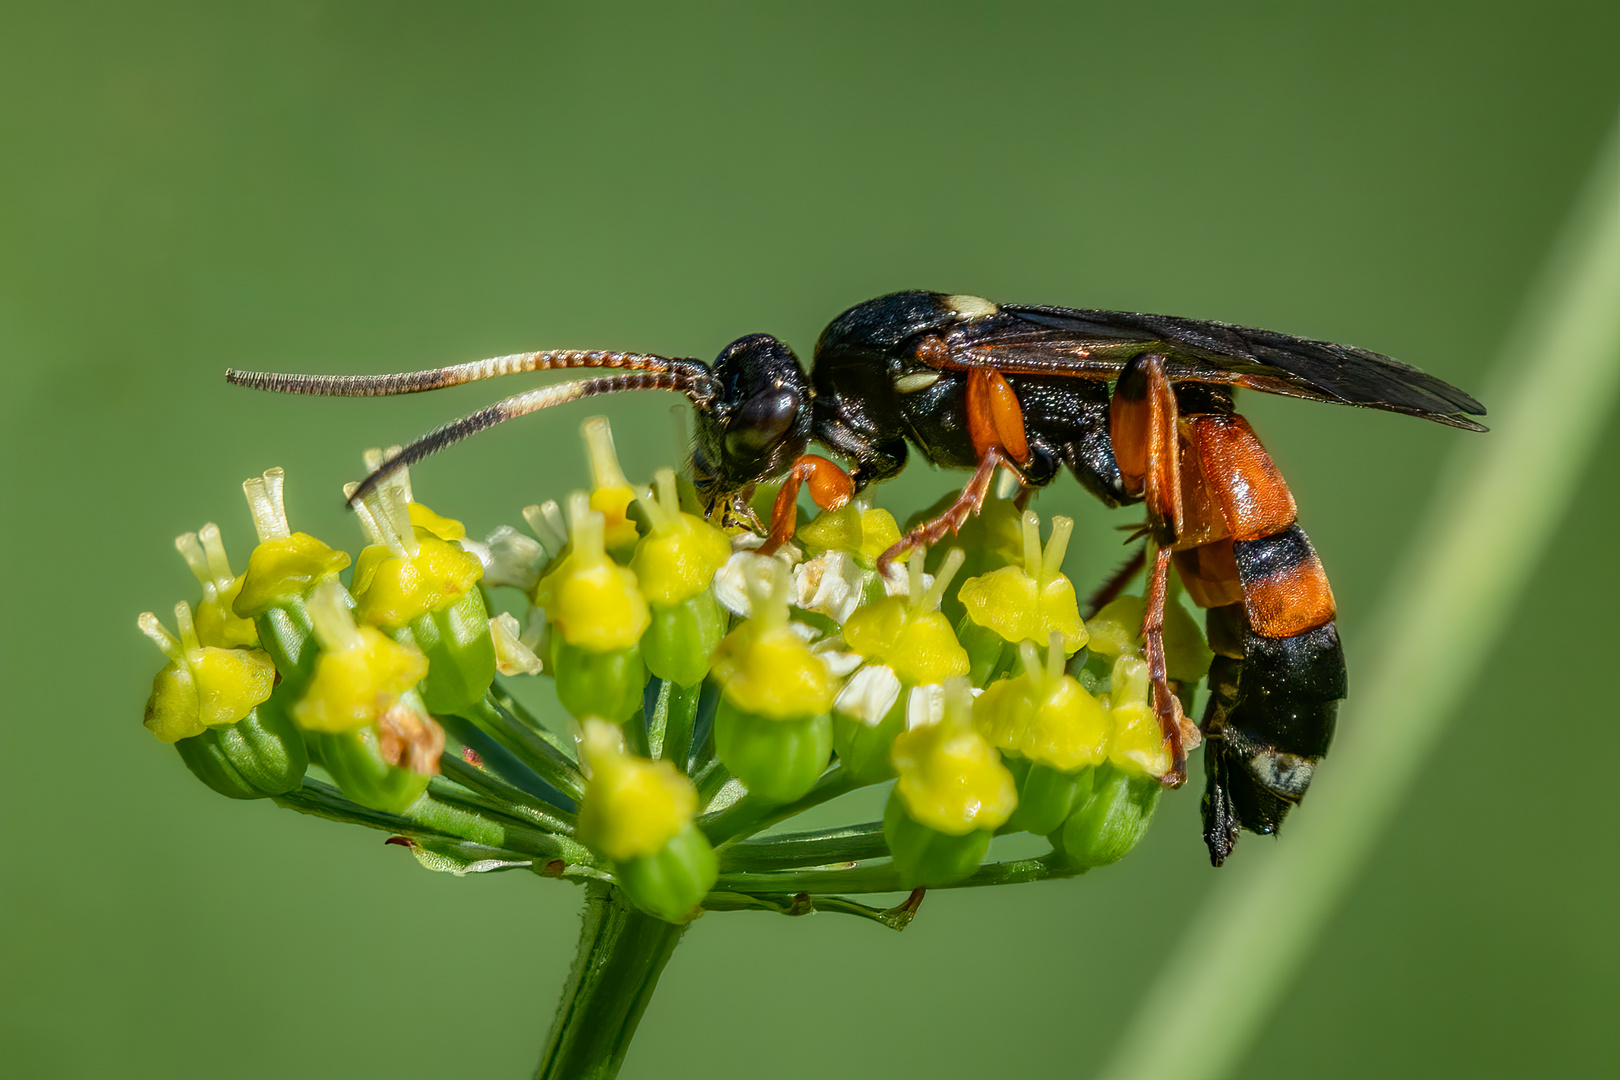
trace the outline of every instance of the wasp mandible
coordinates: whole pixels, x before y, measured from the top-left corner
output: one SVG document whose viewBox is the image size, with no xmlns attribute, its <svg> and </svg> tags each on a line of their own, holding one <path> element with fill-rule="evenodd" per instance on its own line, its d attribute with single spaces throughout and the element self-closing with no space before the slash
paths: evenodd
<svg viewBox="0 0 1620 1080">
<path fill-rule="evenodd" d="M 1064 467 L 1107 506 L 1144 503 L 1153 548 L 1143 632 L 1155 710 L 1175 758 L 1171 784 L 1185 780 L 1186 747 L 1206 738 L 1203 833 L 1215 866 L 1230 854 L 1240 828 L 1269 835 L 1304 795 L 1331 739 L 1347 679 L 1330 587 L 1284 480 L 1233 402 L 1233 387 L 1398 412 L 1477 432 L 1484 407 L 1468 394 L 1420 370 L 1367 350 L 1216 322 L 1140 313 L 999 304 L 974 296 L 907 290 L 862 303 L 836 317 L 821 334 L 808 375 L 788 345 L 762 333 L 729 344 L 713 362 L 636 353 L 566 350 L 525 353 L 411 373 L 370 376 L 318 376 L 229 371 L 229 382 L 271 391 L 340 396 L 373 396 L 420 392 L 517 372 L 581 368 L 614 372 L 513 396 L 422 436 L 367 477 L 353 495 L 358 500 L 392 471 L 500 422 L 584 397 L 635 389 L 684 393 L 696 410 L 691 476 L 712 515 L 752 522 L 748 499 L 762 482 L 782 480 L 766 543 L 779 545 L 791 536 L 801 488 L 823 509 L 836 509 L 869 484 L 895 476 L 912 446 L 935 465 L 973 470 L 959 496 L 942 514 L 914 529 L 883 556 L 887 561 L 955 532 L 982 504 L 999 469 L 1011 470 L 1027 492 L 1050 484 Z M 1200 726 L 1189 723 L 1165 673 L 1163 618 L 1172 564 L 1194 602 L 1207 610 L 1210 697 Z M 814 441 L 850 465 L 807 453 Z"/>
</svg>

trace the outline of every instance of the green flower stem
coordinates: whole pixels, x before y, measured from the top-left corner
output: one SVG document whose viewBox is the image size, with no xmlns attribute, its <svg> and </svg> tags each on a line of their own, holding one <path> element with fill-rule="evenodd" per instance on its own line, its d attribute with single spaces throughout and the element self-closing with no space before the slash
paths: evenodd
<svg viewBox="0 0 1620 1080">
<path fill-rule="evenodd" d="M 470 790 L 444 776 L 437 776 L 428 782 L 428 794 L 431 800 L 467 810 L 486 818 L 492 826 L 513 828 L 516 836 L 524 836 L 529 832 L 543 832 L 549 836 L 573 837 L 572 821 L 560 818 L 554 814 L 539 814 L 524 805 Z M 415 806 L 404 814 L 409 817 Z"/>
<path fill-rule="evenodd" d="M 572 738 L 563 736 L 553 731 L 514 697 L 505 691 L 497 680 L 486 696 L 486 700 L 530 730 L 544 742 L 550 745 L 565 761 L 577 765 L 577 751 Z"/>
<path fill-rule="evenodd" d="M 700 807 L 707 806 L 732 777 L 731 772 L 712 754 L 712 736 L 706 745 L 707 749 L 703 755 L 704 763 L 694 769 L 691 775 L 698 793 Z"/>
<path fill-rule="evenodd" d="M 654 757 L 669 760 L 682 772 L 686 771 L 691 756 L 693 732 L 702 688 L 701 683 L 686 688 L 666 680 L 662 683 L 654 713 L 649 724 L 649 739 Z"/>
<path fill-rule="evenodd" d="M 1342 708 L 1338 745 L 1283 844 L 1266 861 L 1250 860 L 1225 871 L 1142 1001 L 1101 1075 L 1113 1079 L 1235 1076 L 1280 999 L 1418 777 L 1516 609 L 1517 602 L 1577 490 L 1620 386 L 1620 128 L 1615 126 L 1543 277 L 1502 351 L 1493 390 L 1483 395 L 1491 408 L 1492 433 L 1458 442 L 1448 471 L 1437 481 L 1429 518 L 1418 531 L 1380 619 L 1364 639 L 1378 644 L 1364 680 Z"/>
<path fill-rule="evenodd" d="M 716 847 L 759 832 L 768 827 L 863 786 L 860 782 L 846 775 L 840 766 L 836 764 L 821 777 L 810 791 L 798 800 L 780 805 L 758 800 L 749 795 L 719 811 L 699 819 L 699 827 Z"/>
<path fill-rule="evenodd" d="M 551 735 L 508 709 L 495 695 L 490 694 L 481 703 L 468 710 L 465 718 L 503 746 L 547 783 L 565 795 L 577 801 L 584 790 L 583 779 L 574 760 L 560 750 Z"/>
<path fill-rule="evenodd" d="M 826 866 L 834 863 L 863 861 L 888 856 L 889 852 L 883 836 L 883 822 L 871 822 L 824 831 L 783 834 L 735 842 L 720 853 L 721 872 L 744 871 L 767 871 Z"/>
<path fill-rule="evenodd" d="M 362 807 L 344 798 L 333 786 L 308 778 L 300 789 L 272 799 L 278 805 L 310 815 L 423 840 L 449 839 L 470 841 L 514 859 L 561 860 L 567 864 L 597 865 L 597 858 L 586 848 L 571 839 L 500 819 L 483 812 L 481 808 L 430 793 L 423 796 L 400 816 Z"/>
<path fill-rule="evenodd" d="M 783 894 L 757 894 L 712 892 L 704 899 L 704 909 L 710 911 L 763 911 L 795 917 L 819 912 L 851 915 L 877 922 L 897 931 L 906 928 L 916 909 L 905 905 L 894 908 L 880 908 L 867 905 L 839 896 L 811 896 L 805 893 Z"/>
<path fill-rule="evenodd" d="M 687 927 L 668 923 L 634 909 L 618 889 L 599 881 L 586 884 L 586 905 L 576 959 L 560 1001 L 536 1080 L 609 1080 L 616 1075 L 660 975 Z"/>
<path fill-rule="evenodd" d="M 572 836 L 577 824 L 575 816 L 476 767 L 456 756 L 446 754 L 441 756 L 440 765 L 442 775 L 462 787 L 504 806 L 506 814 L 521 822 L 547 831 Z"/>
<path fill-rule="evenodd" d="M 846 869 L 805 870 L 790 872 L 742 872 L 721 874 L 714 889 L 721 893 L 741 893 L 757 896 L 804 893 L 814 896 L 845 893 L 908 892 L 898 869 L 890 862 L 878 862 Z M 985 887 L 1073 877 L 1085 871 L 1056 856 L 986 864 L 967 877 L 939 888 Z"/>
</svg>

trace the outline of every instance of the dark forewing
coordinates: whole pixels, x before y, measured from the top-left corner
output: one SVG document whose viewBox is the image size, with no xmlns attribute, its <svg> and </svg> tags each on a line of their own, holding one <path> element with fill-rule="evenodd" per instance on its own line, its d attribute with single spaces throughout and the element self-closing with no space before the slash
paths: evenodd
<svg viewBox="0 0 1620 1080">
<path fill-rule="evenodd" d="M 948 336 L 953 353 L 974 357 L 1010 373 L 1110 374 L 1119 370 L 1129 358 L 1147 350 L 1166 354 L 1171 379 L 1231 384 L 1279 394 L 1404 413 L 1471 430 L 1486 430 L 1470 417 L 1486 414 L 1484 406 L 1461 390 L 1418 369 L 1368 350 L 1235 325 L 1150 314 L 1035 306 L 1001 306 L 994 316 L 957 325 Z"/>
</svg>

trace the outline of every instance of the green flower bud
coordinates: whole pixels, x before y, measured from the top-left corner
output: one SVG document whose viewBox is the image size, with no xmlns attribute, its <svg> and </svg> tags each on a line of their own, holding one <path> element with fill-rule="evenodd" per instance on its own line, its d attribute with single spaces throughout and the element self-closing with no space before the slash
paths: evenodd
<svg viewBox="0 0 1620 1080">
<path fill-rule="evenodd" d="M 1089 767 L 1071 771 L 1060 771 L 1048 765 L 1010 756 L 1002 759 L 1017 780 L 1018 804 L 1008 822 L 998 832 L 1027 832 L 1038 835 L 1049 834 L 1062 825 L 1070 815 L 1075 805 L 1089 794 L 1095 770 Z"/>
<path fill-rule="evenodd" d="M 285 793 L 299 788 L 309 762 L 303 737 L 274 696 L 234 724 L 205 730 L 201 734 L 180 740 L 175 745 L 183 761 L 194 774 L 216 792 L 233 798 L 250 799 Z"/>
<path fill-rule="evenodd" d="M 688 823 L 656 853 L 632 858 L 614 866 L 620 885 L 631 902 L 646 912 L 671 923 L 684 923 L 700 912 L 699 905 L 715 883 L 718 873 L 718 859 L 708 840 L 694 824 Z"/>
<path fill-rule="evenodd" d="M 747 585 L 752 615 L 720 643 L 712 666 L 723 693 L 713 726 L 720 761 L 759 798 L 786 803 L 804 795 L 829 764 L 832 747 L 832 724 L 828 714 L 838 686 L 824 658 L 811 650 L 788 621 L 787 571 L 777 560 L 760 559 L 750 564 Z"/>
<path fill-rule="evenodd" d="M 621 886 L 636 906 L 671 923 L 689 920 L 717 877 L 717 858 L 707 839 L 693 824 L 698 795 L 691 782 L 668 761 L 650 761 L 625 752 L 622 733 L 616 725 L 591 718 L 585 722 L 581 742 L 581 761 L 590 770 L 579 812 L 578 838 L 612 860 Z"/>
<path fill-rule="evenodd" d="M 795 719 L 776 719 L 740 710 L 729 698 L 721 697 L 713 724 L 719 760 L 758 798 L 776 803 L 788 803 L 805 795 L 829 765 L 833 746 L 833 724 L 826 713 Z"/>
<path fill-rule="evenodd" d="M 726 631 L 726 616 L 711 590 L 714 575 L 730 557 L 730 541 L 723 533 L 696 516 L 681 512 L 675 474 L 666 468 L 656 475 L 657 493 L 643 492 L 638 499 L 651 528 L 640 541 L 630 564 L 642 593 L 648 599 L 651 621 L 639 644 L 648 669 L 656 676 L 682 686 L 695 686 L 708 672 L 712 654 Z"/>
<path fill-rule="evenodd" d="M 968 876 L 981 864 L 988 850 L 991 835 L 989 831 L 976 829 L 964 834 L 948 834 L 919 823 L 911 818 L 897 789 L 890 796 L 884 812 L 884 836 L 903 885 L 908 888 L 941 886 L 950 884 Z"/>
<path fill-rule="evenodd" d="M 421 686 L 422 696 L 430 712 L 461 715 L 483 699 L 493 680 L 496 667 L 496 657 L 489 619 L 481 594 L 475 588 L 447 608 L 416 618 L 409 626 L 410 639 L 428 659 L 429 667 Z"/>
<path fill-rule="evenodd" d="M 554 632 L 550 637 L 550 669 L 554 675 L 558 700 L 573 717 L 602 716 L 621 723 L 642 708 L 646 670 L 639 647 L 600 652 L 569 643 L 563 635 Z"/>
<path fill-rule="evenodd" d="M 406 693 L 371 726 L 335 732 L 305 730 L 311 753 L 346 797 L 360 805 L 390 813 L 402 813 L 423 794 L 432 775 L 438 772 L 438 757 L 444 747 L 444 734 L 414 693 Z"/>
<path fill-rule="evenodd" d="M 1078 807 L 1058 831 L 1050 835 L 1053 844 L 1079 866 L 1089 867 L 1108 865 L 1124 857 L 1145 834 L 1163 788 L 1157 778 L 1130 774 L 1108 766 L 1097 768 L 1090 791 L 1078 801 Z"/>
<path fill-rule="evenodd" d="M 551 625 L 551 666 L 561 704 L 578 719 L 593 714 L 621 722 L 639 709 L 647 673 L 637 644 L 652 620 L 647 603 L 637 587 L 636 574 L 609 559 L 603 540 L 603 514 L 589 509 L 586 495 L 578 492 L 571 500 L 571 532 L 569 553 L 539 582 L 534 600 L 545 612 Z"/>
</svg>

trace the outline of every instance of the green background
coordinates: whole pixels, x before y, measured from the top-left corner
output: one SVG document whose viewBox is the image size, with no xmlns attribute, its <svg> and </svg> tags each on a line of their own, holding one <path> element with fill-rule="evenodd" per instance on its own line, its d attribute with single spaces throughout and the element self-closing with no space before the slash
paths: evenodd
<svg viewBox="0 0 1620 1080">
<path fill-rule="evenodd" d="M 851 303 L 898 288 L 934 288 L 1027 302 L 1168 311 L 1359 343 L 1408 359 L 1489 399 L 1486 369 L 1620 100 L 1620 10 L 1610 4 L 839 5 L 157 4 L 12 5 L 0 19 L 0 363 L 4 363 L 3 876 L 0 1067 L 14 1077 L 519 1076 L 531 1068 L 574 945 L 577 893 L 518 873 L 464 881 L 427 873 L 377 835 L 212 796 L 138 722 L 157 656 L 133 621 L 196 591 L 169 539 L 216 519 L 240 568 L 252 539 L 239 481 L 284 464 L 294 525 L 355 547 L 338 495 L 364 447 L 401 440 L 512 389 L 481 386 L 390 402 L 272 398 L 226 388 L 223 367 L 380 372 L 537 347 L 607 347 L 710 357 L 736 335 L 767 329 L 807 354 L 821 325 Z M 1447 740 L 1242 1069 L 1250 1077 L 1599 1075 L 1620 1069 L 1612 660 L 1620 433 L 1612 419 L 1576 506 Z M 1210 884 L 1190 789 L 1165 800 L 1156 829 L 1126 863 L 1071 882 L 933 895 L 905 936 L 834 916 L 713 915 L 687 935 L 643 1024 L 625 1076 L 1087 1076 Z M 1250 397 L 1243 405 L 1285 472 L 1334 584 L 1354 677 L 1364 629 L 1445 456 L 1476 437 L 1394 416 Z M 481 533 L 585 479 L 575 425 L 590 410 L 612 415 L 633 477 L 674 457 L 670 399 L 648 395 L 511 424 L 415 471 L 420 496 Z M 1117 557 L 1116 521 L 1065 481 L 1039 507 L 1078 515 L 1075 576 L 1095 577 Z M 956 479 L 916 466 L 879 497 L 901 509 L 934 499 Z M 1276 845 L 1250 836 L 1235 857 L 1266 860 Z"/>
</svg>

